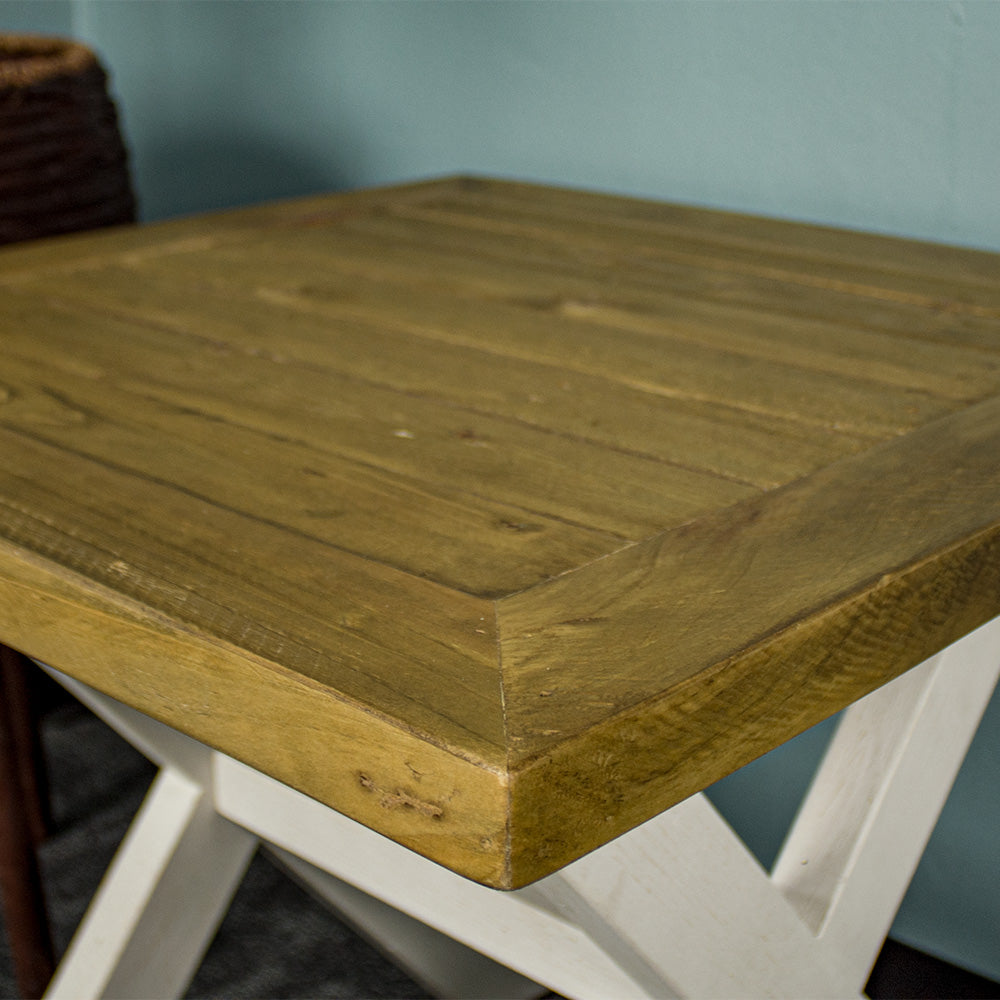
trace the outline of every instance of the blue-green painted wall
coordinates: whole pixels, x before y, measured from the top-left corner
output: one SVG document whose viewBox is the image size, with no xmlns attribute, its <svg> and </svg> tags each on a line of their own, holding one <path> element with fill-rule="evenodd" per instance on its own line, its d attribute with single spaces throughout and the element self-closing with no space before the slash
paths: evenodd
<svg viewBox="0 0 1000 1000">
<path fill-rule="evenodd" d="M 988 2 L 545 2 L 402 0 L 398 2 L 133 0 L 0 0 L 0 29 L 71 32 L 98 47 L 110 69 L 131 146 L 144 216 L 149 219 L 278 196 L 468 170 L 553 181 L 1000 249 L 1000 4 Z M 1000 980 L 1000 700 L 995 698 L 894 927 L 895 936 Z M 782 829 L 775 816 L 788 817 L 822 740 L 811 734 L 716 787 L 712 795 L 761 855 L 772 856 Z"/>
<path fill-rule="evenodd" d="M 66 35 L 73 31 L 73 12 L 70 0 L 0 0 L 0 32 L 21 32 L 25 33 Z"/>
</svg>

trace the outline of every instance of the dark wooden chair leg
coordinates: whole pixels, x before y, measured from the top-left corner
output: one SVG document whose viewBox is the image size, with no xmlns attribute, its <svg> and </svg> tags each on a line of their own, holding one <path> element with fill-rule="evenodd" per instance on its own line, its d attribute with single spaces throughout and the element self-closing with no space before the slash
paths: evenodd
<svg viewBox="0 0 1000 1000">
<path fill-rule="evenodd" d="M 25 998 L 40 997 L 53 973 L 54 958 L 35 846 L 42 829 L 44 814 L 37 785 L 28 787 L 40 771 L 36 769 L 37 734 L 28 710 L 25 664 L 21 654 L 0 645 L 0 891 L 3 901 L 5 926 L 11 945 L 18 988 Z"/>
<path fill-rule="evenodd" d="M 27 658 L 8 647 L 3 647 L 6 660 L 2 669 L 5 673 L 4 690 L 9 706 L 9 717 L 26 813 L 33 843 L 37 846 L 51 832 L 51 815 L 47 773 L 41 744 L 37 690 L 31 683 L 33 673 L 37 676 L 42 674 Z"/>
</svg>

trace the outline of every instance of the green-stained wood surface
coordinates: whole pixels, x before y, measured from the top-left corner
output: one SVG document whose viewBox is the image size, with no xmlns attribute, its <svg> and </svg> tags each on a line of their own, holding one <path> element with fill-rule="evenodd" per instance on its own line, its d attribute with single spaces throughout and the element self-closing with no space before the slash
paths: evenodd
<svg viewBox="0 0 1000 1000">
<path fill-rule="evenodd" d="M 514 887 L 549 873 L 828 716 L 1000 611 L 1000 258 L 987 254 L 608 196 L 495 181 L 456 179 L 295 202 L 10 248 L 0 257 L 0 638 L 296 787 L 458 872 L 493 886 Z"/>
</svg>

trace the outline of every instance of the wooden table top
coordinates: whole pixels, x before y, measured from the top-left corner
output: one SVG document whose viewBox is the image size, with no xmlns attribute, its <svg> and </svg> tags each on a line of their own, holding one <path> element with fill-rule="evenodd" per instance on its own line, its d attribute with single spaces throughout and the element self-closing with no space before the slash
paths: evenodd
<svg viewBox="0 0 1000 1000">
<path fill-rule="evenodd" d="M 452 869 L 491 886 L 514 887 L 549 873 L 801 732 L 1000 612 L 1000 258 L 990 254 L 598 195 L 480 179 L 448 179 L 12 247 L 0 254 L 0 639 L 276 777 Z"/>
</svg>

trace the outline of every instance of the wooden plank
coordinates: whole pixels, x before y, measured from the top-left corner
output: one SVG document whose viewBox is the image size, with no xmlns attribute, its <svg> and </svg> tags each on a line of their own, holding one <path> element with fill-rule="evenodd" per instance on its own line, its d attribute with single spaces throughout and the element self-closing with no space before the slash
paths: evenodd
<svg viewBox="0 0 1000 1000">
<path fill-rule="evenodd" d="M 303 308 L 356 316 L 375 322 L 390 322 L 462 344 L 492 344 L 497 352 L 590 375 L 607 377 L 633 388 L 678 399 L 728 405 L 750 413 L 861 436 L 882 436 L 897 433 L 954 408 L 955 403 L 921 390 L 919 376 L 887 382 L 855 359 L 839 366 L 840 372 L 802 365 L 802 351 L 784 351 L 785 358 L 747 351 L 746 341 L 736 350 L 731 338 L 700 336 L 700 327 L 652 319 L 618 310 L 602 316 L 598 308 L 582 303 L 567 304 L 546 298 L 539 304 L 495 300 L 480 287 L 459 296 L 431 297 L 408 286 L 374 301 L 360 301 L 356 282 L 353 300 L 340 297 L 338 288 L 311 287 L 306 293 L 282 299 Z M 947 389 L 952 394 L 971 396 L 990 384 L 986 368 L 979 386 L 971 392 L 953 382 Z M 523 293 L 525 284 L 514 279 L 503 285 L 502 296 Z M 567 356 L 566 343 L 575 345 L 575 351 Z"/>
<path fill-rule="evenodd" d="M 588 233 L 602 242 L 663 247 L 664 243 L 710 247 L 736 261 L 781 260 L 781 270 L 806 275 L 815 269 L 862 276 L 854 283 L 857 288 L 916 289 L 928 278 L 933 283 L 922 290 L 947 285 L 946 301 L 958 289 L 968 305 L 967 295 L 981 293 L 996 308 L 1000 284 L 993 252 L 719 210 L 576 190 L 478 178 L 455 178 L 453 182 L 415 192 L 412 199 L 387 209 L 398 209 L 405 214 L 450 213 L 472 226 L 489 229 L 499 224 L 532 226 L 536 237 L 557 234 L 583 244 Z"/>
<path fill-rule="evenodd" d="M 503 355 L 614 380 L 644 391 L 682 399 L 726 404 L 755 413 L 863 435 L 883 436 L 905 430 L 955 407 L 956 403 L 915 389 L 773 361 L 679 337 L 602 326 L 551 310 L 551 281 L 539 272 L 526 272 L 522 265 L 484 264 L 469 254 L 437 262 L 429 252 L 406 253 L 378 240 L 362 245 L 348 238 L 338 253 L 331 249 L 343 234 L 307 232 L 268 248 L 284 264 L 271 267 L 256 281 L 247 273 L 256 255 L 236 248 L 220 248 L 213 256 L 213 271 L 255 286 L 275 284 L 281 265 L 297 290 L 279 300 L 327 315 L 351 316 L 379 324 L 389 323 L 430 339 L 488 349 Z M 197 271 L 194 259 L 159 261 L 159 269 Z M 303 273 L 325 276 L 303 282 Z M 392 295 L 386 294 L 386 280 L 393 281 Z"/>
<path fill-rule="evenodd" d="M 61 279 L 58 296 L 100 314 L 197 338 L 198 346 L 262 356 L 282 356 L 408 394 L 436 399 L 474 414 L 491 414 L 546 430 L 763 487 L 773 487 L 870 444 L 871 439 L 739 409 L 727 403 L 675 398 L 619 382 L 605 374 L 572 373 L 557 365 L 498 354 L 492 344 L 451 343 L 414 323 L 363 315 L 353 295 L 350 309 L 267 286 L 254 290 L 238 285 L 200 287 L 194 298 L 189 281 L 151 271 L 106 267 L 83 276 Z M 43 282 L 19 285 L 18 294 L 43 292 Z M 145 387 L 164 399 L 162 386 Z M 131 332 L 128 339 L 147 336 L 142 329 Z"/>
<path fill-rule="evenodd" d="M 515 703 L 509 713 L 513 740 L 524 757 L 541 751 L 551 739 L 536 737 L 531 720 L 536 711 L 564 739 L 611 712 L 620 711 L 687 680 L 710 664 L 722 662 L 818 608 L 828 607 L 855 591 L 887 585 L 896 567 L 907 567 L 999 522 L 1000 484 L 993 475 L 1000 452 L 1000 401 L 999 397 L 930 425 L 897 442 L 891 442 L 844 460 L 797 483 L 695 521 L 500 602 L 499 609 L 505 681 Z M 564 664 L 600 664 L 597 647 L 613 651 L 626 639 L 630 647 L 647 651 L 608 669 L 560 667 L 566 686 L 555 684 L 549 650 L 555 648 Z M 518 695 L 537 688 L 548 691 L 543 701 Z M 933 475 L 941 467 L 952 470 L 949 476 Z"/>
<path fill-rule="evenodd" d="M 606 259 L 610 247 L 622 245 L 640 272 L 667 266 L 672 259 L 671 283 L 676 286 L 680 274 L 710 289 L 715 298 L 743 285 L 759 297 L 761 288 L 775 286 L 775 293 L 756 304 L 788 312 L 792 304 L 828 318 L 847 308 L 861 325 L 895 327 L 899 333 L 908 332 L 898 317 L 908 316 L 910 336 L 926 334 L 951 343 L 965 339 L 965 324 L 972 339 L 990 347 L 995 311 L 989 309 L 986 323 L 975 322 L 976 307 L 961 298 L 965 286 L 997 288 L 995 255 L 986 252 L 690 207 L 584 192 L 472 178 L 447 178 L 413 185 L 306 198 L 218 213 L 207 217 L 158 223 L 153 234 L 149 227 L 123 229 L 41 241 L 0 254 L 0 281 L 19 275 L 86 270 L 125 255 L 134 262 L 243 242 L 250 231 L 370 226 L 374 217 L 411 220 L 405 228 L 426 244 L 449 244 L 435 237 L 435 230 L 450 231 L 443 212 L 434 213 L 434 205 L 448 206 L 456 220 L 483 230 L 486 209 L 503 218 L 504 211 L 532 222 L 530 238 L 518 238 L 516 225 L 493 225 L 484 242 L 495 254 L 506 244 L 518 244 L 535 258 L 541 249 L 555 264 L 559 242 L 569 243 L 580 267 L 587 258 L 587 242 L 573 227 L 588 227 Z M 788 279 L 812 258 L 863 267 L 866 280 L 882 272 L 904 271 L 927 291 L 926 279 L 952 282 L 938 298 L 926 294 L 865 296 L 865 286 L 840 281 L 839 294 L 827 295 L 838 283 L 805 282 L 798 288 Z M 730 245 L 742 251 L 781 253 L 783 268 L 739 267 L 709 250 Z M 656 258 L 641 253 L 643 235 L 655 235 Z M 693 240 L 707 250 L 685 254 L 682 247 Z M 414 213 L 422 213 L 423 226 L 413 227 Z M 62 243 L 77 251 L 70 260 Z"/>
<path fill-rule="evenodd" d="M 277 526 L 212 504 L 180 490 L 78 459 L 48 445 L 25 443 L 0 430 L 5 462 L 0 472 L 0 536 L 201 633 L 261 656 L 449 744 L 494 758 L 504 744 L 502 723 L 494 711 L 500 685 L 491 605 L 323 545 Z M 110 683 L 129 685 L 109 663 Z"/>
<path fill-rule="evenodd" d="M 561 303 L 559 310 L 587 322 L 645 333 L 695 344 L 705 344 L 743 355 L 891 386 L 913 389 L 959 401 L 972 401 L 1000 388 L 1000 354 L 986 354 L 918 340 L 907 340 L 809 318 L 759 315 L 748 321 L 746 307 L 708 302 L 673 303 L 666 319 L 662 310 L 586 301 Z"/>
<path fill-rule="evenodd" d="M 509 244 L 504 260 L 492 260 L 484 274 L 516 272 L 510 294 L 548 312 L 570 313 L 583 320 L 638 327 L 690 343 L 711 343 L 725 350 L 925 390 L 960 399 L 974 398 L 1000 383 L 999 358 L 957 349 L 952 335 L 946 345 L 854 329 L 849 324 L 777 315 L 752 316 L 740 300 L 734 308 L 716 300 L 715 289 L 731 284 L 729 274 L 708 284 L 709 301 L 694 302 L 678 294 L 678 268 L 666 271 L 640 249 L 626 243 L 610 260 L 611 245 L 578 246 L 547 248 L 543 239 L 474 230 L 468 233 L 440 223 L 357 212 L 338 222 L 337 235 L 358 230 L 380 233 L 394 243 L 408 240 L 422 247 L 435 246 L 453 254 L 464 253 L 481 271 L 484 258 L 495 257 Z M 524 289 L 539 282 L 539 263 L 548 271 L 569 268 L 576 294 L 554 294 L 552 285 L 524 300 Z M 198 251 L 169 255 L 196 279 L 205 272 Z M 700 260 L 681 268 L 683 283 L 711 276 L 712 268 Z M 319 232 L 324 253 L 338 242 L 327 230 L 311 228 L 304 236 L 314 242 Z M 322 276 L 324 262 L 317 259 L 303 271 L 301 264 L 292 273 L 300 285 L 304 275 Z M 131 255 L 132 262 L 169 266 L 163 255 Z M 769 305 L 784 308 L 789 288 L 786 282 Z M 609 295 L 594 297 L 594 288 L 608 287 L 609 273 L 613 280 Z M 214 261 L 227 252 L 222 244 L 211 247 Z M 289 232 L 278 230 L 286 255 Z M 284 271 L 296 263 L 285 259 Z M 637 285 L 622 298 L 622 289 Z M 273 281 L 274 270 L 269 267 L 266 275 Z"/>
<path fill-rule="evenodd" d="M 201 446 L 204 422 L 214 420 L 212 439 L 231 490 L 249 489 L 269 493 L 259 501 L 273 508 L 302 478 L 301 467 L 320 460 L 317 453 L 357 464 L 398 475 L 434 490 L 452 490 L 522 509 L 525 521 L 536 515 L 627 538 L 639 537 L 755 492 L 749 485 L 553 434 L 482 414 L 471 415 L 427 400 L 302 367 L 272 351 L 265 357 L 246 357 L 211 346 L 178 354 L 170 337 L 145 337 L 133 327 L 36 312 L 19 317 L 18 330 L 10 332 L 10 353 L 41 360 L 58 334 L 47 334 L 47 347 L 39 350 L 37 331 L 62 323 L 70 327 L 79 350 L 86 350 L 89 363 L 103 357 L 105 377 L 98 382 L 44 369 L 42 388 L 69 400 L 70 407 L 94 415 L 94 419 L 70 421 L 81 435 L 118 434 L 126 423 L 151 424 L 168 437 Z M 156 380 L 170 364 L 180 369 L 168 397 L 172 406 L 157 406 L 144 398 L 147 383 Z M 275 493 L 274 482 L 253 480 L 256 448 L 276 473 L 287 471 L 281 492 Z M 129 398 L 116 394 L 115 376 L 122 370 Z M 216 477 L 222 470 L 200 461 L 194 466 Z M 7 421 L 15 420 L 16 407 L 7 407 Z"/>
<path fill-rule="evenodd" d="M 174 354 L 146 349 L 140 331 L 125 330 L 117 337 L 87 337 L 87 324 L 76 322 L 71 329 L 82 341 L 64 354 L 68 361 L 44 368 L 42 343 L 51 345 L 58 337 L 33 338 L 24 326 L 9 342 L 5 376 L 12 399 L 0 408 L 0 424 L 99 462 L 111 461 L 143 478 L 168 481 L 207 500 L 321 541 L 480 594 L 528 585 L 621 545 L 619 533 L 568 523 L 570 512 L 541 497 L 550 511 L 534 509 L 531 482 L 511 484 L 520 504 L 489 499 L 476 477 L 498 479 L 506 463 L 519 462 L 543 478 L 564 459 L 565 440 L 541 434 L 531 441 L 520 427 L 494 429 L 481 419 L 470 432 L 468 414 L 435 410 L 407 396 L 372 398 L 365 387 L 262 359 L 221 354 L 209 346 Z M 713 489 L 724 498 L 747 494 L 751 488 L 614 453 L 606 462 L 647 469 L 633 507 L 615 515 L 606 483 L 588 491 L 581 478 L 567 477 L 582 492 L 576 503 L 584 519 L 602 504 L 614 529 L 642 517 L 682 520 L 692 511 L 712 506 Z M 147 447 L 152 434 L 164 443 L 155 453 Z M 457 488 L 448 478 L 449 462 L 455 462 Z M 476 446 L 487 439 L 498 443 L 492 448 Z"/>
<path fill-rule="evenodd" d="M 961 395 L 963 384 L 995 386 L 996 344 L 995 323 L 950 316 L 907 305 L 899 315 L 883 307 L 880 329 L 872 329 L 880 306 L 850 295 L 804 294 L 795 286 L 766 279 L 750 280 L 723 273 L 716 278 L 704 264 L 668 266 L 639 257 L 613 256 L 605 250 L 595 250 L 588 260 L 578 249 L 553 252 L 527 237 L 513 241 L 490 234 L 453 234 L 447 227 L 363 218 L 352 221 L 338 237 L 360 230 L 356 243 L 338 250 L 337 241 L 320 240 L 316 232 L 300 234 L 290 251 L 311 250 L 317 257 L 328 254 L 350 273 L 384 281 L 387 273 L 397 280 L 409 280 L 434 293 L 436 274 L 447 265 L 449 294 L 500 300 L 547 314 L 556 313 L 599 324 L 603 313 L 656 320 L 662 337 L 673 337 L 682 342 L 703 341 L 755 356 L 770 357 L 825 371 L 858 375 L 860 362 L 866 378 L 898 385 L 909 384 L 947 395 Z M 407 239 L 421 243 L 423 253 L 406 258 L 381 251 L 380 241 L 392 247 Z"/>
<path fill-rule="evenodd" d="M 343 229 L 360 234 L 381 235 L 402 246 L 417 242 L 439 254 L 457 250 L 538 268 L 563 282 L 586 278 L 590 286 L 569 285 L 572 294 L 593 298 L 595 293 L 636 305 L 646 303 L 653 307 L 683 298 L 725 302 L 775 315 L 796 315 L 839 326 L 844 333 L 857 328 L 888 333 L 906 339 L 996 352 L 994 311 L 965 301 L 962 280 L 941 289 L 942 295 L 904 294 L 834 280 L 822 281 L 795 272 L 797 257 L 789 253 L 784 267 L 754 266 L 755 246 L 752 237 L 760 220 L 734 216 L 748 231 L 749 261 L 741 265 L 714 251 L 712 242 L 685 250 L 683 237 L 678 243 L 664 237 L 653 247 L 644 246 L 641 232 L 615 242 L 613 229 L 600 229 L 588 240 L 568 239 L 561 220 L 550 225 L 494 227 L 456 225 L 456 221 L 429 213 L 415 214 L 416 202 L 399 213 L 362 215 L 347 221 Z M 931 250 L 943 249 L 964 260 L 967 253 L 981 272 L 997 268 L 992 254 L 931 246 Z M 922 250 L 926 245 L 893 240 L 880 264 L 885 267 L 893 251 L 904 257 Z M 568 225 L 590 219 L 586 201 L 582 201 Z M 696 218 L 708 225 L 718 213 L 706 212 Z M 860 253 L 872 236 L 856 234 Z M 706 235 L 693 221 L 686 235 Z M 779 224 L 795 233 L 801 227 Z"/>
<path fill-rule="evenodd" d="M 517 299 L 519 288 L 532 290 L 530 299 L 540 308 L 602 309 L 657 316 L 680 338 L 689 323 L 727 342 L 769 345 L 772 352 L 804 342 L 809 365 L 832 371 L 843 370 L 845 357 L 858 352 L 876 367 L 868 377 L 898 381 L 893 368 L 930 378 L 954 367 L 968 379 L 976 374 L 975 364 L 996 365 L 995 314 L 968 308 L 953 285 L 950 300 L 860 291 L 846 281 L 813 282 L 776 267 L 739 266 L 726 259 L 669 245 L 650 249 L 631 241 L 574 240 L 560 229 L 546 239 L 547 230 L 465 229 L 444 218 L 407 213 L 399 217 L 378 214 L 351 219 L 344 230 L 394 243 L 413 241 L 443 254 L 460 253 L 503 274 L 522 274 L 507 294 Z M 489 269 L 479 264 L 485 278 Z"/>
<path fill-rule="evenodd" d="M 1000 448 L 1000 399 L 993 399 L 744 505 L 700 521 L 499 603 L 498 613 L 511 766 L 515 885 L 560 864 L 653 815 L 843 707 L 1000 612 L 1000 486 L 994 473 Z"/>
<path fill-rule="evenodd" d="M 143 603 L 0 539 L 0 631 L 9 642 L 80 680 L 244 762 L 474 880 L 501 886 L 505 881 L 507 789 L 502 750 L 495 763 L 469 751 L 467 743 L 451 750 L 436 746 L 424 737 L 345 697 L 337 689 L 150 609 Z"/>
<path fill-rule="evenodd" d="M 413 197 L 424 197 L 434 190 L 453 188 L 453 180 L 443 179 L 339 193 L 333 197 L 327 193 L 223 210 L 209 214 L 158 221 L 155 225 L 112 227 L 0 247 L 0 281 L 15 280 L 22 277 L 79 273 L 101 267 L 111 259 L 127 258 L 135 261 L 204 250 L 228 242 L 242 242 L 264 230 L 314 225 L 320 219 L 328 224 L 332 213 L 342 216 L 399 203 Z"/>
</svg>

